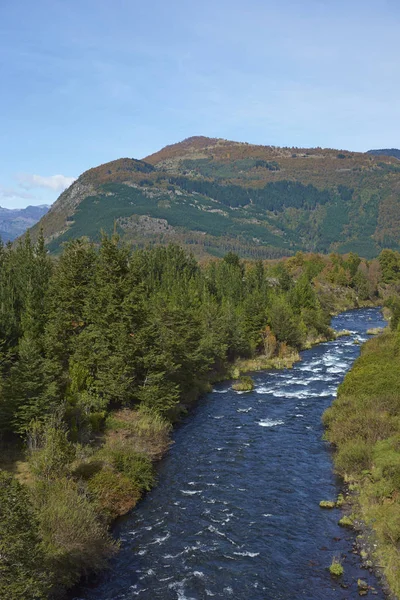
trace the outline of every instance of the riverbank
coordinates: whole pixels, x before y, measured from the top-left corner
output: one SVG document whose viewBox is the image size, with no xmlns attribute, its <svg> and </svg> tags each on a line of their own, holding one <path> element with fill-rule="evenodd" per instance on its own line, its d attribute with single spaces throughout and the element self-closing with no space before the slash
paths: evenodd
<svg viewBox="0 0 400 600">
<path fill-rule="evenodd" d="M 321 511 L 319 499 L 334 497 L 339 491 L 332 470 L 331 455 L 322 439 L 321 413 L 329 404 L 344 373 L 359 353 L 359 346 L 352 344 L 355 338 L 366 339 L 366 328 L 381 324 L 377 310 L 361 312 L 351 311 L 333 320 L 335 328 L 352 330 L 351 338 L 343 337 L 305 351 L 292 369 L 259 371 L 253 373 L 254 390 L 244 394 L 233 391 L 230 382 L 220 383 L 198 403 L 173 433 L 174 445 L 158 466 L 159 482 L 131 514 L 118 523 L 115 533 L 124 541 L 119 553 L 111 563 L 111 570 L 96 580 L 96 584 L 76 591 L 77 599 L 105 600 L 135 593 L 147 600 L 173 600 L 180 593 L 182 597 L 205 598 L 207 589 L 217 598 L 227 597 L 226 587 L 232 587 L 231 596 L 242 600 L 280 597 L 285 600 L 302 596 L 320 600 L 338 600 L 357 596 L 357 579 L 366 579 L 382 600 L 383 596 L 374 577 L 360 568 L 359 557 L 352 553 L 353 533 L 342 530 L 337 524 L 339 512 Z M 328 568 L 334 555 L 339 557 L 346 571 L 340 581 L 332 580 Z"/>
<path fill-rule="evenodd" d="M 362 348 L 360 357 L 355 363 L 339 388 L 337 398 L 323 416 L 327 439 L 336 447 L 334 461 L 337 472 L 343 477 L 350 491 L 349 499 L 355 523 L 363 528 L 359 541 L 361 555 L 370 567 L 374 565 L 386 580 L 394 597 L 400 596 L 400 554 L 398 548 L 400 541 L 400 380 L 399 358 L 400 340 L 398 333 L 386 332 L 366 342 Z M 373 539 L 362 526 L 363 521 L 373 533 Z"/>
<path fill-rule="evenodd" d="M 202 389 L 196 396 L 192 396 L 184 407 L 186 413 L 194 409 L 203 394 L 211 390 L 211 384 L 217 381 L 221 383 L 238 378 L 242 373 L 270 370 L 280 370 L 292 368 L 294 364 L 301 360 L 300 352 L 284 344 L 281 350 L 276 350 L 277 356 L 268 357 L 260 355 L 249 359 L 238 359 L 228 366 L 223 375 L 215 376 L 203 384 Z M 110 415 L 106 432 L 105 445 L 108 446 L 113 438 L 118 437 L 126 440 L 131 437 L 133 433 L 126 424 L 136 420 L 136 411 L 126 409 L 115 415 Z M 131 503 L 118 501 L 118 489 L 115 496 L 109 495 L 111 501 L 107 508 L 110 513 L 112 509 L 112 516 L 114 520 L 132 510 L 147 491 L 157 483 L 154 479 L 149 488 L 140 490 L 142 492 L 131 499 Z M 301 350 L 308 349 L 321 343 L 350 335 L 348 330 L 335 331 L 331 329 L 329 336 L 309 337 Z M 170 436 L 173 431 L 170 427 L 167 438 L 164 431 L 163 438 L 164 440 L 159 452 L 150 457 L 154 464 L 164 458 L 170 447 Z M 181 419 L 175 423 L 175 429 L 179 426 Z M 96 455 L 90 461 L 96 461 Z M 354 305 L 347 308 L 353 310 Z M 118 512 L 120 506 L 123 509 Z"/>
</svg>

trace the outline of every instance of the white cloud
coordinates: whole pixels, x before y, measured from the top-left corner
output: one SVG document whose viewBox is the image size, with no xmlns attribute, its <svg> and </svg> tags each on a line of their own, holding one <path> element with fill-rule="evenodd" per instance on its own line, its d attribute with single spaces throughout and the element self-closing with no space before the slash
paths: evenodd
<svg viewBox="0 0 400 600">
<path fill-rule="evenodd" d="M 61 174 L 48 176 L 44 176 L 33 174 L 21 174 L 17 177 L 21 187 L 28 190 L 35 188 L 46 188 L 57 192 L 61 192 L 71 185 L 75 180 L 77 178 L 65 176 Z"/>
<path fill-rule="evenodd" d="M 30 200 L 35 199 L 35 196 L 31 194 L 26 192 L 22 192 L 21 190 L 14 188 L 9 188 L 1 186 L 0 187 L 0 199 L 19 199 Z"/>
</svg>

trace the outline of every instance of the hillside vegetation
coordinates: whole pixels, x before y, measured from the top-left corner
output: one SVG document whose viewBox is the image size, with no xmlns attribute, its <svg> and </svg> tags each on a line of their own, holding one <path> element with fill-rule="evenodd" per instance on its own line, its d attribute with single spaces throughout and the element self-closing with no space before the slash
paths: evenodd
<svg viewBox="0 0 400 600">
<path fill-rule="evenodd" d="M 98 243 L 101 228 L 109 235 L 114 231 L 135 247 L 176 242 L 191 250 L 198 256 L 210 255 L 221 256 L 231 250 L 244 257 L 264 259 L 291 255 L 300 250 L 318 252 L 355 252 L 367 258 L 377 256 L 383 248 L 399 249 L 400 215 L 400 164 L 396 157 L 318 148 L 307 149 L 260 146 L 203 137 L 195 137 L 165 148 L 143 160 L 120 159 L 86 171 L 63 193 L 32 233 L 34 240 L 42 226 L 49 249 L 58 253 L 63 242 L 83 236 Z"/>
</svg>

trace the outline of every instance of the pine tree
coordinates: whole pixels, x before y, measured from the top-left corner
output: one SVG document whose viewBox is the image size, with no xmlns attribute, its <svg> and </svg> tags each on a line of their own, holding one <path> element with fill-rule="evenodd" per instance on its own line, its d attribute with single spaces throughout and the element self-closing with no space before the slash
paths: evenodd
<svg viewBox="0 0 400 600">
<path fill-rule="evenodd" d="M 302 332 L 299 326 L 299 322 L 295 317 L 292 309 L 286 298 L 280 295 L 273 297 L 268 314 L 272 330 L 279 342 L 287 342 L 290 346 L 299 347 L 302 341 Z"/>
<path fill-rule="evenodd" d="M 32 419 L 44 419 L 49 409 L 49 403 L 45 393 L 44 361 L 40 346 L 40 344 L 30 333 L 26 333 L 21 339 L 18 346 L 18 357 L 15 363 L 11 368 L 10 375 L 6 382 L 5 387 L 9 401 L 13 411 L 13 430 L 18 433 L 22 434 L 26 433 Z"/>
<path fill-rule="evenodd" d="M 93 246 L 84 240 L 80 239 L 68 243 L 64 249 L 50 282 L 48 296 L 49 307 L 44 339 L 45 355 L 46 359 L 45 364 L 46 393 L 49 398 L 61 400 L 68 384 L 68 370 L 69 360 L 75 348 L 76 341 L 85 326 L 84 314 L 89 284 L 92 280 L 96 256 Z"/>
</svg>

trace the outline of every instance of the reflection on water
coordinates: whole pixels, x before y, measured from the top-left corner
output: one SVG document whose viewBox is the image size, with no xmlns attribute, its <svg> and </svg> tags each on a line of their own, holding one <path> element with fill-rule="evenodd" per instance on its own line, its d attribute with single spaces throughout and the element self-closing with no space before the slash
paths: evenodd
<svg viewBox="0 0 400 600">
<path fill-rule="evenodd" d="M 335 499 L 340 490 L 340 482 L 333 475 L 329 446 L 322 440 L 321 414 L 330 404 L 343 377 L 361 350 L 354 342 L 367 340 L 366 329 L 385 325 L 377 308 L 345 312 L 333 320 L 334 328 L 351 330 L 351 336 L 320 345 L 302 353 L 302 361 L 289 370 L 254 373 L 255 389 L 251 392 L 238 394 L 227 383 L 219 386 L 203 400 L 175 435 L 175 443 L 159 469 L 159 483 L 132 514 L 119 524 L 117 534 L 122 540 L 122 549 L 109 570 L 93 587 L 80 591 L 79 598 L 86 600 L 118 600 L 139 598 L 145 600 L 203 600 L 207 598 L 245 600 L 342 600 L 357 597 L 357 580 L 360 576 L 377 589 L 379 600 L 384 597 L 374 577 L 360 567 L 359 557 L 351 552 L 355 534 L 336 525 L 341 513 L 337 510 L 321 510 L 318 502 L 323 499 Z M 342 581 L 332 580 L 327 569 L 334 555 L 341 558 L 345 571 Z"/>
</svg>

